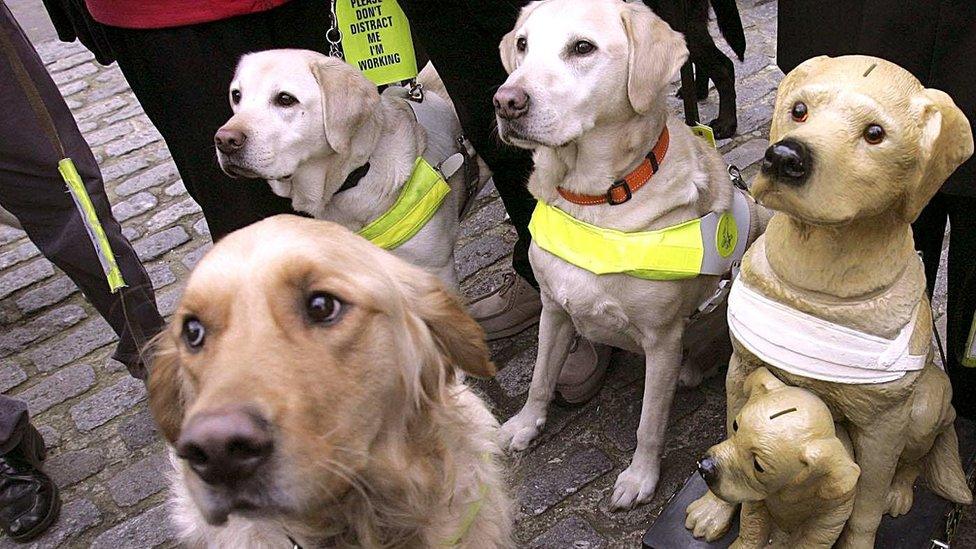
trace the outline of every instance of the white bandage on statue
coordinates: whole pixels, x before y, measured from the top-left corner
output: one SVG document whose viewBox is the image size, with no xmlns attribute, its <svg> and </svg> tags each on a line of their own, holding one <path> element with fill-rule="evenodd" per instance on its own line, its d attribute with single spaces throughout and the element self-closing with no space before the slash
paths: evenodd
<svg viewBox="0 0 976 549">
<path fill-rule="evenodd" d="M 728 322 L 731 334 L 749 351 L 768 364 L 796 375 L 833 382 L 852 384 L 867 384 L 889 382 L 901 378 L 906 372 L 920 370 L 926 364 L 927 354 L 911 355 L 909 346 L 916 323 L 918 307 L 913 313 L 910 321 L 902 328 L 897 337 L 891 340 L 838 325 L 794 309 L 771 299 L 750 288 L 740 279 L 733 284 L 728 303 Z"/>
</svg>

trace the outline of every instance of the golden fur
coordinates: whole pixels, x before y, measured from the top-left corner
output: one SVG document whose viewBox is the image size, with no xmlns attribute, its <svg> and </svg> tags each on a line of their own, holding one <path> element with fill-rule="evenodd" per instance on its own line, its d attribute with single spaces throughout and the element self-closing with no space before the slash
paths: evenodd
<svg viewBox="0 0 976 549">
<path fill-rule="evenodd" d="M 159 352 L 150 379 L 150 408 L 166 439 L 173 445 L 192 416 L 228 406 L 248 406 L 272 425 L 275 450 L 254 479 L 234 490 L 207 485 L 183 462 L 178 464 L 175 480 L 174 517 L 187 545 L 219 547 L 281 546 L 286 531 L 305 547 L 433 547 L 461 531 L 462 516 L 484 490 L 483 506 L 458 548 L 497 548 L 510 546 L 511 512 L 498 461 L 497 423 L 479 397 L 455 379 L 454 368 L 482 377 L 493 375 L 480 327 L 466 314 L 460 302 L 435 276 L 412 266 L 332 223 L 279 215 L 222 239 L 195 269 L 169 329 L 158 338 Z M 312 291 L 333 294 L 342 305 L 341 316 L 331 325 L 314 325 L 305 314 L 305 302 Z M 204 344 L 193 352 L 181 337 L 183 322 L 193 316 L 207 328 Z M 242 512 L 240 501 L 254 508 Z"/>
</svg>

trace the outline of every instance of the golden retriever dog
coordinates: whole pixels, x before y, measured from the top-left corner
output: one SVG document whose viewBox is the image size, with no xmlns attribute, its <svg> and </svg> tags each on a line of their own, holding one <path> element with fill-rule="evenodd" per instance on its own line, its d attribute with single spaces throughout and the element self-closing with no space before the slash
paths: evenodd
<svg viewBox="0 0 976 549">
<path fill-rule="evenodd" d="M 194 547 L 290 547 L 289 538 L 302 547 L 424 548 L 428 547 L 501 548 L 511 546 L 512 506 L 502 478 L 496 421 L 481 399 L 455 378 L 455 368 L 474 376 L 493 376 L 481 328 L 468 316 L 458 299 L 433 275 L 414 267 L 333 223 L 279 215 L 242 229 L 221 240 L 195 268 L 170 327 L 161 335 L 149 385 L 151 412 L 178 459 L 174 480 L 174 520 L 185 544 Z"/>
<path fill-rule="evenodd" d="M 854 461 L 850 440 L 843 428 L 835 423 L 829 410 L 817 396 L 806 390 L 786 385 L 764 368 L 759 368 L 746 379 L 743 389 L 749 399 L 734 420 L 728 439 L 712 447 L 699 462 L 699 471 L 713 493 L 729 503 L 742 503 L 739 534 L 732 549 L 762 549 L 772 540 L 772 547 L 783 549 L 800 548 L 829 548 L 833 546 L 851 512 L 860 469 Z"/>
<path fill-rule="evenodd" d="M 926 88 L 906 70 L 881 59 L 866 56 L 814 57 L 793 70 L 779 86 L 764 165 L 750 191 L 761 204 L 777 211 L 764 235 L 748 251 L 729 300 L 729 323 L 734 349 L 726 381 L 729 429 L 746 400 L 745 379 L 762 366 L 784 382 L 814 392 L 849 431 L 860 473 L 853 511 L 838 541 L 838 548 L 874 548 L 875 532 L 885 512 L 897 517 L 912 508 L 914 482 L 920 474 L 935 493 L 955 503 L 973 501 L 960 462 L 949 378 L 933 361 L 932 316 L 921 262 L 915 252 L 910 225 L 949 175 L 974 152 L 970 123 L 946 93 Z M 690 506 L 687 524 L 697 536 L 715 539 L 727 526 L 735 507 L 708 494 Z M 764 318 L 788 318 L 770 330 Z"/>
<path fill-rule="evenodd" d="M 731 241 L 739 254 L 762 230 L 766 220 L 752 213 L 755 205 L 731 185 L 726 166 L 718 152 L 693 134 L 683 122 L 669 115 L 666 100 L 668 85 L 689 55 L 683 38 L 643 4 L 611 0 L 545 0 L 525 6 L 513 30 L 500 43 L 502 60 L 510 76 L 494 97 L 500 137 L 508 143 L 534 151 L 535 168 L 528 186 L 538 200 L 581 222 L 608 232 L 647 233 L 735 210 L 737 219 L 747 223 Z M 502 426 L 503 444 L 512 450 L 524 450 L 541 433 L 559 374 L 577 334 L 591 341 L 646 355 L 646 379 L 635 454 L 629 467 L 618 475 L 610 503 L 616 509 L 630 508 L 653 497 L 658 482 L 665 429 L 679 376 L 687 386 L 703 379 L 695 364 L 682 369 L 682 344 L 689 318 L 718 291 L 722 273 L 683 276 L 676 279 L 646 279 L 623 272 L 599 273 L 568 261 L 541 247 L 534 237 L 529 257 L 540 286 L 543 304 L 539 333 L 539 350 L 525 407 Z M 637 190 L 618 193 L 633 173 L 648 173 Z"/>
</svg>

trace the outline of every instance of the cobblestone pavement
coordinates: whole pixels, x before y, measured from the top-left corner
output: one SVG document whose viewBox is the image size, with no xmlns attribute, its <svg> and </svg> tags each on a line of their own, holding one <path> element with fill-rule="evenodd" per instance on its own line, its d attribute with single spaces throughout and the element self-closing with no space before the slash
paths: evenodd
<svg viewBox="0 0 976 549">
<path fill-rule="evenodd" d="M 152 547 L 173 544 L 166 519 L 164 448 L 147 413 L 143 383 L 130 378 L 122 366 L 109 359 L 115 336 L 65 276 L 44 259 L 20 231 L 1 228 L 0 241 L 0 390 L 26 400 L 51 451 L 46 467 L 63 490 L 65 505 L 59 523 L 34 546 Z M 577 409 L 554 409 L 542 439 L 534 449 L 512 460 L 512 481 L 518 501 L 517 536 L 521 546 L 537 547 L 639 547 L 642 533 L 694 467 L 696 457 L 721 437 L 725 402 L 721 375 L 695 390 L 681 390 L 675 399 L 657 494 L 652 502 L 631 512 L 611 513 L 606 505 L 616 476 L 627 464 L 635 444 L 643 379 L 641 358 L 617 352 L 605 389 L 591 403 Z M 43 42 L 37 46 L 100 162 L 116 214 L 151 275 L 163 315 L 172 313 L 190 269 L 210 246 L 207 226 L 194 202 L 188 197 L 162 140 L 143 113 L 117 67 L 100 67 L 78 43 Z M 752 177 L 767 143 L 767 125 L 780 72 L 774 65 L 776 0 L 739 0 L 749 45 L 745 62 L 737 65 L 740 136 L 718 143 L 726 158 Z M 502 221 L 505 212 L 496 194 L 490 192 L 480 199 L 479 208 L 465 223 L 457 257 L 464 295 L 476 296 L 496 285 L 508 268 L 514 231 Z M 536 330 L 490 345 L 500 371 L 497 380 L 479 384 L 504 420 L 515 412 L 524 400 L 536 352 Z M 717 110 L 715 93 L 702 106 L 702 118 L 709 121 Z M 14 547 L 7 539 L 0 539 L 0 547 Z M 671 100 L 674 113 L 681 112 L 677 100 Z M 971 526 L 965 538 L 972 542 Z"/>
</svg>

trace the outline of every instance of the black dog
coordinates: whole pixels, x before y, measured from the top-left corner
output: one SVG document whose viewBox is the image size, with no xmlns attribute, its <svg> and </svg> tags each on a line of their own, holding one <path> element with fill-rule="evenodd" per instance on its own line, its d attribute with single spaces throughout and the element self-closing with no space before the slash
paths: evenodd
<svg viewBox="0 0 976 549">
<path fill-rule="evenodd" d="M 708 28 L 709 3 L 715 12 L 717 24 L 723 37 L 741 61 L 744 57 L 746 42 L 742 23 L 735 0 L 644 0 L 644 3 L 676 30 L 684 34 L 695 70 L 695 91 L 698 101 L 707 98 L 709 78 L 714 81 L 719 97 L 719 112 L 717 117 L 709 123 L 714 132 L 716 138 L 729 138 L 734 135 L 737 127 L 735 76 L 733 62 L 717 48 Z"/>
</svg>

